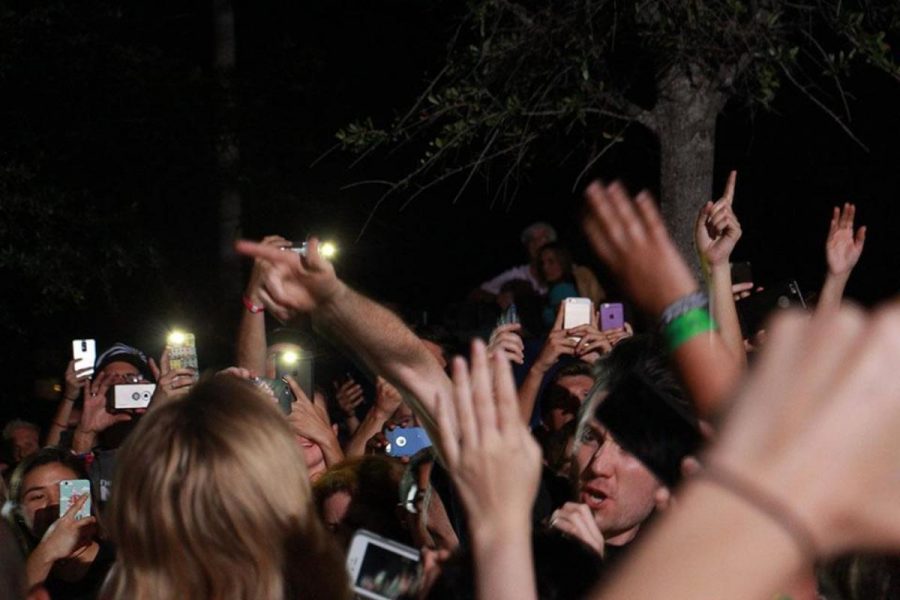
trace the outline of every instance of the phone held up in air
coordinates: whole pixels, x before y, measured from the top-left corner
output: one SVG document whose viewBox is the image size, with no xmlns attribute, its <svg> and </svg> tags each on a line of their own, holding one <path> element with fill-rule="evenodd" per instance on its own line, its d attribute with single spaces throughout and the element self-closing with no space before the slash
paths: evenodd
<svg viewBox="0 0 900 600">
<path fill-rule="evenodd" d="M 386 433 L 388 444 L 386 448 L 387 456 L 398 457 L 413 456 L 421 450 L 430 447 L 432 444 L 425 430 L 421 427 L 411 427 L 407 428 L 397 428 Z"/>
<path fill-rule="evenodd" d="M 743 337 L 748 338 L 753 336 L 762 328 L 772 312 L 791 307 L 807 308 L 799 285 L 796 280 L 790 280 L 754 293 L 735 303 Z"/>
<path fill-rule="evenodd" d="M 168 353 L 169 365 L 172 370 L 183 369 L 191 369 L 195 371 L 195 378 L 199 377 L 199 371 L 195 335 L 192 333 L 188 333 L 177 331 L 173 331 L 168 335 L 166 348 Z"/>
<path fill-rule="evenodd" d="M 107 394 L 107 412 L 114 413 L 132 411 L 148 408 L 153 395 L 156 389 L 156 385 L 142 380 L 140 376 L 131 376 L 126 383 L 114 385 L 109 390 Z"/>
<path fill-rule="evenodd" d="M 599 306 L 600 320 L 600 330 L 605 331 L 623 328 L 625 323 L 624 316 L 624 307 L 622 303 L 604 303 Z"/>
<path fill-rule="evenodd" d="M 96 358 L 96 343 L 94 339 L 77 339 L 72 342 L 74 365 L 74 370 L 81 377 L 93 375 Z"/>
<path fill-rule="evenodd" d="M 354 591 L 361 598 L 380 600 L 392 600 L 403 597 L 409 597 L 419 588 L 421 576 L 420 553 L 415 549 L 377 535 L 364 529 L 359 529 L 352 539 L 347 556 L 347 566 Z"/>
<path fill-rule="evenodd" d="M 84 505 L 76 512 L 75 517 L 76 520 L 89 517 L 91 513 L 91 501 L 90 480 L 78 479 L 76 480 L 63 480 L 59 482 L 59 516 L 62 517 L 71 507 L 77 500 L 85 496 L 88 498 Z"/>
<path fill-rule="evenodd" d="M 563 299 L 563 309 L 564 313 L 563 324 L 564 329 L 569 330 L 583 325 L 587 325 L 591 323 L 591 315 L 593 308 L 592 302 L 589 298 L 577 297 L 571 297 Z M 578 337 L 571 338 L 577 341 L 581 339 Z"/>
</svg>

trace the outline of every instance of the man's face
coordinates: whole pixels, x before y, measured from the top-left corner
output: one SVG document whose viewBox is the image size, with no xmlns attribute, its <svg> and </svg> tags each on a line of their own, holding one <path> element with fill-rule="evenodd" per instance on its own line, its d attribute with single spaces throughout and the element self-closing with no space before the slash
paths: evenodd
<svg viewBox="0 0 900 600">
<path fill-rule="evenodd" d="M 547 400 L 551 408 L 547 411 L 544 424 L 550 432 L 557 432 L 567 423 L 575 418 L 583 402 L 593 385 L 593 378 L 587 375 L 568 375 L 559 378 L 549 392 Z"/>
<path fill-rule="evenodd" d="M 621 448 L 610 434 L 595 420 L 584 427 L 576 455 L 579 473 L 578 484 L 578 501 L 587 505 L 591 510 L 599 527 L 607 542 L 613 545 L 622 545 L 632 540 L 643 522 L 649 517 L 655 506 L 655 496 L 662 486 L 656 478 L 638 458 Z"/>
<path fill-rule="evenodd" d="M 19 501 L 22 508 L 22 515 L 28 528 L 38 537 L 42 537 L 47 528 L 57 519 L 59 507 L 59 483 L 63 480 L 78 479 L 77 474 L 67 467 L 60 463 L 49 463 L 35 468 L 28 473 L 23 480 L 21 497 Z"/>
<path fill-rule="evenodd" d="M 18 462 L 31 455 L 36 453 L 40 448 L 38 432 L 30 427 L 18 427 L 12 431 L 10 439 L 12 446 L 14 460 Z"/>
<path fill-rule="evenodd" d="M 135 376 L 141 379 L 144 379 L 138 368 L 128 362 L 122 361 L 112 361 L 103 368 L 103 373 L 106 373 L 109 378 L 109 385 L 117 385 L 129 383 Z"/>
</svg>

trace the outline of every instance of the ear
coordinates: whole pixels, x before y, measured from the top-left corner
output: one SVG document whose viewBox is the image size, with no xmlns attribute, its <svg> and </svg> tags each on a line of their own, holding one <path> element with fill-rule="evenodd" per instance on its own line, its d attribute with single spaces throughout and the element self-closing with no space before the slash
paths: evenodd
<svg viewBox="0 0 900 600">
<path fill-rule="evenodd" d="M 661 484 L 654 493 L 654 502 L 657 510 L 664 511 L 672 505 L 674 498 L 669 488 Z"/>
</svg>

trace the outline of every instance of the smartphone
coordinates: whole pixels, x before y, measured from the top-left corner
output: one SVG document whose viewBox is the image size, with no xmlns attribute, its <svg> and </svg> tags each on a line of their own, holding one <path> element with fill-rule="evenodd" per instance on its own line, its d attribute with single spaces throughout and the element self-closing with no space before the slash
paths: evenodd
<svg viewBox="0 0 900 600">
<path fill-rule="evenodd" d="M 503 312 L 497 322 L 497 327 L 510 324 L 516 324 L 520 323 L 516 305 L 512 302 Z"/>
<path fill-rule="evenodd" d="M 743 262 L 733 263 L 731 266 L 731 275 L 732 283 L 735 284 L 753 282 L 753 277 L 751 264 L 748 260 Z"/>
<path fill-rule="evenodd" d="M 751 295 L 736 302 L 736 307 L 743 337 L 747 338 L 751 337 L 761 329 L 766 319 L 773 311 L 793 306 L 805 309 L 806 305 L 798 283 L 794 280 L 790 280 Z"/>
<path fill-rule="evenodd" d="M 140 409 L 146 409 L 149 405 L 156 388 L 156 384 L 146 383 L 130 383 L 116 385 L 110 388 L 107 397 L 107 411 L 112 412 L 117 412 L 130 411 Z"/>
<path fill-rule="evenodd" d="M 167 347 L 170 369 L 192 369 L 196 372 L 199 372 L 195 337 L 193 333 L 186 333 L 174 332 L 168 336 L 167 343 Z"/>
<path fill-rule="evenodd" d="M 600 329 L 604 331 L 623 328 L 625 323 L 624 316 L 624 308 L 622 303 L 602 303 L 599 308 L 600 316 Z"/>
<path fill-rule="evenodd" d="M 420 427 L 412 427 L 408 428 L 397 428 L 386 433 L 388 444 L 386 448 L 386 452 L 388 456 L 397 457 L 411 456 L 423 449 L 431 446 L 432 444 L 425 430 Z"/>
<path fill-rule="evenodd" d="M 96 344 L 94 339 L 82 339 L 80 340 L 73 340 L 72 345 L 75 371 L 80 377 L 93 375 L 96 358 Z M 89 369 L 85 371 L 82 370 Z"/>
<path fill-rule="evenodd" d="M 572 297 L 564 299 L 564 321 L 563 326 L 566 330 L 591 323 L 591 315 L 593 308 L 590 298 Z M 581 339 L 576 337 L 576 340 Z"/>
<path fill-rule="evenodd" d="M 314 359 L 312 353 L 308 350 L 301 350 L 299 351 L 286 351 L 277 353 L 275 357 L 275 380 L 282 380 L 285 376 L 290 375 L 298 384 L 308 399 L 313 400 L 314 388 L 313 370 L 314 368 Z"/>
<path fill-rule="evenodd" d="M 291 414 L 292 410 L 292 404 L 295 399 L 294 395 L 289 385 L 282 379 L 272 379 L 260 377 L 256 377 L 250 381 L 257 386 L 271 392 L 280 408 L 285 415 Z"/>
<path fill-rule="evenodd" d="M 89 498 L 82 507 L 76 512 L 75 517 L 76 520 L 89 517 L 91 513 L 91 500 L 90 481 L 85 479 L 79 479 L 75 480 L 63 480 L 59 482 L 59 516 L 62 517 L 78 499 L 84 496 Z"/>
<path fill-rule="evenodd" d="M 351 541 L 347 557 L 347 566 L 353 588 L 358 597 L 379 600 L 392 600 L 413 595 L 418 590 L 421 578 L 420 554 L 416 549 L 382 537 L 361 528 L 355 534 Z"/>
</svg>

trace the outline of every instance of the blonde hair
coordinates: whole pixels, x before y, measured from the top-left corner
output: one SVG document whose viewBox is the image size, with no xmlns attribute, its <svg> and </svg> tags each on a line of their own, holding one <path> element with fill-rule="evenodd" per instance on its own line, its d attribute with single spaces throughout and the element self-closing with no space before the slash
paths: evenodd
<svg viewBox="0 0 900 600">
<path fill-rule="evenodd" d="M 313 514 L 311 492 L 303 460 L 284 417 L 250 385 L 229 376 L 219 376 L 198 384 L 188 397 L 153 409 L 143 418 L 119 453 L 109 524 L 112 538 L 118 547 L 118 558 L 100 596 L 106 599 L 279 600 L 283 598 L 348 597 L 344 564 Z M 306 585 L 310 567 L 318 570 L 312 585 Z M 291 562 L 304 572 L 290 573 Z M 293 559 L 298 550 L 303 553 L 300 562 Z"/>
</svg>

